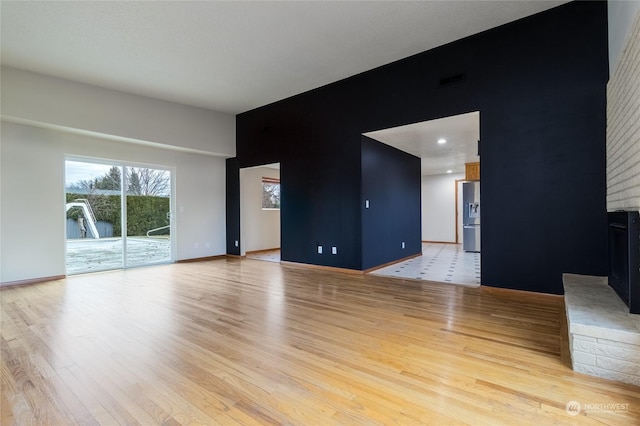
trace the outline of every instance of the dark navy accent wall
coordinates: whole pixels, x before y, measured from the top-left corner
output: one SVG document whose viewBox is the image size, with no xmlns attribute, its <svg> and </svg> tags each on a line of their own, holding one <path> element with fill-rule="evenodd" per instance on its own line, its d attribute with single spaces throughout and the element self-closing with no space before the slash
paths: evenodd
<svg viewBox="0 0 640 426">
<path fill-rule="evenodd" d="M 341 149 L 338 135 L 311 135 L 306 139 L 300 139 L 303 149 L 291 148 L 281 159 L 281 259 L 287 261 L 352 269 L 360 269 L 361 262 L 360 243 L 361 236 L 359 210 L 360 184 L 360 164 L 359 151 Z M 317 254 L 317 245 L 323 246 L 323 254 Z M 332 256 L 330 248 L 336 246 L 338 253 Z M 333 142 L 325 145 L 325 139 Z"/>
<path fill-rule="evenodd" d="M 240 167 L 281 161 L 282 173 L 282 247 L 284 260 L 360 269 L 370 261 L 362 258 L 364 242 L 372 231 L 362 221 L 361 135 L 365 132 L 474 111 L 480 111 L 482 181 L 482 284 L 552 293 L 562 293 L 561 273 L 566 272 L 607 275 L 607 247 L 605 193 L 606 84 L 608 79 L 607 12 L 606 2 L 573 2 L 515 22 L 237 116 L 237 156 Z M 338 256 L 313 254 L 317 243 L 339 244 Z M 465 74 L 461 82 L 440 87 L 442 78 Z"/>
<path fill-rule="evenodd" d="M 362 135 L 362 197 L 361 201 L 362 213 L 362 269 L 367 269 L 396 260 L 421 253 L 421 162 L 419 158 Z M 365 208 L 368 200 L 370 208 Z"/>
<path fill-rule="evenodd" d="M 226 178 L 225 182 L 226 188 L 226 254 L 241 255 L 240 246 L 240 180 L 239 167 L 237 158 L 230 158 L 226 160 Z M 238 247 L 234 244 L 238 240 Z"/>
</svg>

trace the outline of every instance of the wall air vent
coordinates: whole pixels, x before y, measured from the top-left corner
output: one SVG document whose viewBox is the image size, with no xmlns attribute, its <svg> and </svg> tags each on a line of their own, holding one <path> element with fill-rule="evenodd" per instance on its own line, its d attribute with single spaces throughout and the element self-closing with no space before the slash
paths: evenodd
<svg viewBox="0 0 640 426">
<path fill-rule="evenodd" d="M 460 73 L 451 76 L 445 77 L 440 79 L 439 83 L 439 87 L 446 87 L 464 82 L 466 79 L 466 73 Z"/>
</svg>

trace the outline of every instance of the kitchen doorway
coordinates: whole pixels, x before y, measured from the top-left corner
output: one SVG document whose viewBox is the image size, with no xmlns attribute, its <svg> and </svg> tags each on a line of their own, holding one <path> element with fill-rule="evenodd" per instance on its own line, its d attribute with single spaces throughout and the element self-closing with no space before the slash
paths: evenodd
<svg viewBox="0 0 640 426">
<path fill-rule="evenodd" d="M 480 263 L 480 253 L 467 252 L 462 248 L 464 230 L 463 217 L 462 183 L 466 181 L 466 164 L 479 163 L 480 111 L 468 113 L 366 133 L 364 135 L 421 158 L 421 210 L 422 228 L 420 238 L 422 242 L 422 256 L 376 270 L 374 274 L 475 286 L 480 285 L 481 278 Z"/>
</svg>

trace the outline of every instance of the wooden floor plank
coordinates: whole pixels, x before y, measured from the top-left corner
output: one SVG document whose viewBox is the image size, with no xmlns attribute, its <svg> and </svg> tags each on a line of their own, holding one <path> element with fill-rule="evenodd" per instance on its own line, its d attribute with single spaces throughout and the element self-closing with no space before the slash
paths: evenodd
<svg viewBox="0 0 640 426">
<path fill-rule="evenodd" d="M 2 425 L 73 424 L 221 424 L 225 425 L 272 424 L 388 424 L 405 425 L 438 424 L 598 424 L 619 425 L 640 424 L 640 388 L 576 373 L 568 366 L 563 298 L 522 292 L 457 286 L 304 268 L 254 260 L 220 259 L 69 277 L 51 282 L 1 289 L 0 365 Z M 572 417 L 565 409 L 570 400 L 592 407 Z M 592 408 L 612 402 L 624 408 L 609 412 Z"/>
</svg>

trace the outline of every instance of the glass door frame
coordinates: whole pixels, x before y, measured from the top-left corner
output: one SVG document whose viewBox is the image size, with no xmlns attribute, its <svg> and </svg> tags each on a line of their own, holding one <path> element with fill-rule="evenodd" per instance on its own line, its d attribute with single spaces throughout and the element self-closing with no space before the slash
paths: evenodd
<svg viewBox="0 0 640 426">
<path fill-rule="evenodd" d="M 126 269 L 149 266 L 173 263 L 175 262 L 177 252 L 176 223 L 175 219 L 176 203 L 176 184 L 175 179 L 176 171 L 175 167 L 170 166 L 150 164 L 138 162 L 134 162 L 68 154 L 64 156 L 65 168 L 64 166 L 64 173 L 63 196 L 66 201 L 67 188 L 66 177 L 67 176 L 66 165 L 67 161 L 80 162 L 94 164 L 115 166 L 121 168 L 120 211 L 121 216 L 120 223 L 121 229 L 122 259 L 122 263 L 120 267 L 112 269 L 104 269 L 93 271 L 79 272 L 78 274 L 122 269 Z M 128 266 L 127 261 L 127 197 L 128 193 L 127 188 L 128 184 L 126 174 L 127 167 L 145 168 L 168 171 L 170 178 L 170 199 L 168 216 L 169 218 L 170 244 L 169 259 L 150 263 L 139 264 Z M 65 225 L 64 229 L 65 241 L 65 274 L 69 275 L 67 269 L 67 255 L 68 251 L 67 242 L 67 222 L 65 213 Z"/>
<path fill-rule="evenodd" d="M 127 269 L 164 264 L 174 263 L 176 258 L 176 252 L 175 213 L 176 209 L 175 198 L 175 167 L 173 167 L 136 162 L 131 162 L 121 161 L 122 169 L 122 184 L 121 207 L 122 221 L 123 261 L 123 269 Z M 127 216 L 128 212 L 127 205 L 128 185 L 126 168 L 142 168 L 167 171 L 170 176 L 170 192 L 169 196 L 170 200 L 168 216 L 169 221 L 170 247 L 170 252 L 169 259 L 155 262 L 132 265 L 128 265 L 127 258 L 127 241 L 128 237 Z"/>
</svg>

